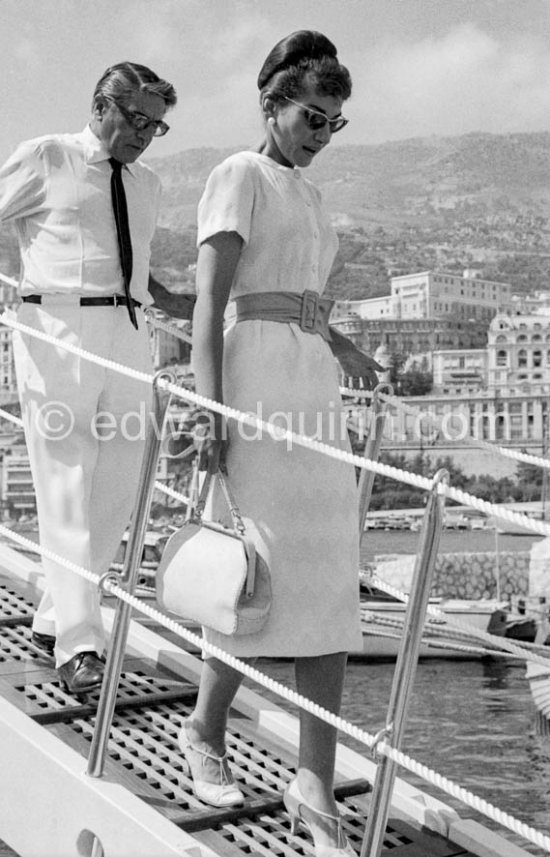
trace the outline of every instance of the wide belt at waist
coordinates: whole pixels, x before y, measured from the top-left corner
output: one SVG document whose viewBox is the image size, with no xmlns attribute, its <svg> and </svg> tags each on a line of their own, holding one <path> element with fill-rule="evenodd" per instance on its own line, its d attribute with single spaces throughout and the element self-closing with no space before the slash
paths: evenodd
<svg viewBox="0 0 550 857">
<path fill-rule="evenodd" d="M 128 306 L 128 300 L 126 296 L 122 295 L 111 295 L 113 296 L 95 297 L 80 297 L 79 302 L 79 306 Z M 30 303 L 41 304 L 43 296 L 34 294 L 22 296 L 21 301 Z M 141 303 L 131 298 L 134 307 L 140 307 Z"/>
<path fill-rule="evenodd" d="M 318 293 L 312 290 L 306 290 L 302 294 L 291 292 L 267 292 L 253 293 L 237 297 L 235 301 L 236 309 L 236 322 L 251 320 L 262 320 L 283 323 L 297 323 L 303 331 L 314 334 L 320 334 L 326 341 L 331 341 L 331 336 L 329 328 L 329 319 L 334 301 L 321 298 Z"/>
</svg>

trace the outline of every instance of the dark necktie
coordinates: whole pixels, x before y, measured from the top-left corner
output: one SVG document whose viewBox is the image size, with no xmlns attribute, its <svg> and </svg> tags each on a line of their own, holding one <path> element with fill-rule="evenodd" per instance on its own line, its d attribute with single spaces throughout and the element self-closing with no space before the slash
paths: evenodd
<svg viewBox="0 0 550 857">
<path fill-rule="evenodd" d="M 130 286 L 133 264 L 133 257 L 129 226 L 126 197 L 121 172 L 123 164 L 113 158 L 108 158 L 112 168 L 111 183 L 111 197 L 117 232 L 120 260 L 123 275 L 125 295 L 128 302 L 127 306 L 130 319 L 136 330 L 138 325 L 130 291 Z"/>
</svg>

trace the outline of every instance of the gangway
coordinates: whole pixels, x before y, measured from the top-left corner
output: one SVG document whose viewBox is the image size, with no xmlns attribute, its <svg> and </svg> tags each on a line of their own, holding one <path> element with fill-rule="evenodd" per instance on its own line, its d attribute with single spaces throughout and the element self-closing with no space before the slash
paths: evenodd
<svg viewBox="0 0 550 857">
<path fill-rule="evenodd" d="M 234 773 L 247 801 L 239 808 L 213 809 L 196 798 L 176 740 L 182 725 L 194 706 L 202 663 L 171 638 L 131 618 L 122 638 L 116 609 L 102 605 L 104 623 L 111 640 L 103 691 L 78 699 L 67 692 L 50 663 L 31 641 L 31 618 L 43 588 L 40 564 L 0 543 L 0 750 L 3 764 L 0 774 L 0 837 L 21 857 L 164 857 L 171 855 L 234 857 L 249 855 L 292 857 L 315 854 L 307 833 L 292 834 L 281 794 L 297 768 L 298 728 L 296 717 L 244 686 L 234 701 L 228 725 L 228 749 Z M 462 819 L 454 809 L 391 774 L 391 782 L 383 783 L 383 766 L 339 744 L 336 765 L 335 791 L 346 835 L 358 855 L 405 857 L 528 857 L 526 851 L 470 818 Z M 87 766 L 101 729 L 98 725 L 106 693 L 112 697 L 112 711 L 106 703 L 105 753 L 97 773 Z M 376 821 L 376 852 L 364 854 L 366 829 Z M 132 530 L 127 554 L 139 557 L 142 544 Z M 134 591 L 129 585 L 122 609 L 126 615 Z M 390 722 L 374 745 L 388 743 L 382 734 L 391 735 Z M 121 657 L 120 670 L 112 655 L 118 646 Z M 418 618 L 409 624 L 416 634 L 421 623 Z M 113 682 L 109 687 L 109 662 L 113 661 Z M 383 824 L 378 812 L 384 806 Z"/>
<path fill-rule="evenodd" d="M 0 548 L 0 746 L 3 763 L 0 778 L 0 837 L 22 857 L 104 856 L 163 857 L 170 855 L 278 855 L 314 854 L 308 834 L 291 835 L 281 795 L 296 770 L 298 732 L 295 718 L 245 687 L 236 698 L 228 730 L 228 747 L 236 776 L 247 800 L 240 809 L 216 810 L 201 803 L 194 795 L 177 743 L 177 733 L 194 704 L 201 663 L 198 659 L 134 619 L 131 626 L 109 743 L 104 778 L 97 780 L 85 774 L 97 705 L 97 694 L 89 694 L 85 702 L 65 692 L 52 665 L 31 642 L 31 618 L 41 592 L 39 569 L 34 561 L 1 544 Z M 474 852 L 453 844 L 435 831 L 449 827 L 449 819 L 458 822 L 458 816 L 442 803 L 398 780 L 382 853 L 398 857 L 467 857 Z M 359 855 L 377 765 L 341 745 L 338 754 L 336 793 L 344 819 L 344 830 Z M 499 857 L 527 855 L 501 839 Z M 113 609 L 102 607 L 106 629 L 111 630 Z"/>
</svg>

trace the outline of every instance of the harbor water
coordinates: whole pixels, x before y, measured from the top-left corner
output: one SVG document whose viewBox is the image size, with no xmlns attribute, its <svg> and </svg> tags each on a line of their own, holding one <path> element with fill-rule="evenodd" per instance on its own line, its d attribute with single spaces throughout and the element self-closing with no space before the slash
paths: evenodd
<svg viewBox="0 0 550 857">
<path fill-rule="evenodd" d="M 485 661 L 427 660 L 418 664 L 402 750 L 414 759 L 536 829 L 550 836 L 550 737 L 542 734 L 525 675 L 525 667 L 517 661 L 497 660 Z M 373 735 L 385 725 L 394 667 L 394 663 L 354 661 L 348 664 L 342 711 L 343 717 Z M 494 531 L 443 531 L 439 552 L 490 551 L 527 551 L 540 537 L 533 535 L 495 535 Z M 361 554 L 362 564 L 379 555 L 415 553 L 419 534 L 408 531 L 389 531 L 371 530 L 364 535 Z M 429 783 L 398 767 L 399 776 L 452 807 L 464 818 L 473 818 L 496 830 L 537 857 L 547 853 L 470 808 Z M 257 666 L 273 678 L 294 689 L 293 664 L 288 661 L 261 660 Z M 296 714 L 297 708 L 245 679 L 245 684 Z M 369 754 L 368 748 L 346 735 L 341 735 L 340 740 L 360 753 Z M 0 842 L 0 857 L 17 857 L 13 851 Z"/>
<path fill-rule="evenodd" d="M 525 673 L 525 667 L 517 663 L 436 660 L 419 662 L 402 751 L 413 758 L 541 832 L 550 835 L 550 736 L 541 736 Z M 342 712 L 344 718 L 373 735 L 385 726 L 394 667 L 393 663 L 351 661 L 348 665 Z M 542 856 L 545 852 L 404 769 L 398 767 L 398 776 L 454 808 L 464 818 L 473 818 L 498 832 L 530 853 Z M 292 662 L 263 661 L 258 665 L 273 678 L 294 689 Z M 363 754 L 369 754 L 369 749 L 352 738 L 341 734 L 340 741 Z M 273 696 L 272 699 L 296 714 L 294 707 Z M 261 695 L 270 695 L 268 691 L 261 689 Z"/>
<path fill-rule="evenodd" d="M 516 660 L 465 661 L 425 660 L 418 664 L 402 751 L 408 755 L 537 830 L 550 836 L 550 736 L 543 735 L 525 675 L 525 666 Z M 348 664 L 342 712 L 344 718 L 373 735 L 385 726 L 395 663 L 354 661 Z M 527 551 L 541 536 L 497 534 L 493 531 L 447 531 L 441 534 L 440 553 L 500 551 Z M 419 534 L 402 530 L 396 531 L 368 530 L 362 543 L 361 558 L 363 564 L 380 555 L 415 554 Z M 399 767 L 397 775 L 452 807 L 464 818 L 472 818 L 500 832 L 533 855 L 548 854 L 424 780 Z M 260 667 L 272 677 L 294 689 L 293 667 L 290 662 L 262 661 Z M 340 741 L 363 754 L 371 751 L 349 736 L 340 735 Z M 295 714 L 294 707 L 271 697 Z"/>
<path fill-rule="evenodd" d="M 529 551 L 532 545 L 541 540 L 542 536 L 528 533 L 523 535 L 499 533 L 489 529 L 485 530 L 469 530 L 465 531 L 443 529 L 438 553 Z M 392 554 L 415 554 L 418 545 L 419 533 L 408 530 L 391 530 L 387 531 L 373 529 L 365 532 L 362 542 L 361 553 L 362 561 L 372 561 L 376 556 Z"/>
</svg>

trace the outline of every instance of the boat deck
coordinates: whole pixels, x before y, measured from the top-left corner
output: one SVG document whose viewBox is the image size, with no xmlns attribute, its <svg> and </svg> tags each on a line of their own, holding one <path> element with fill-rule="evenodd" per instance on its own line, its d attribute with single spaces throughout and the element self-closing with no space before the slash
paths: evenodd
<svg viewBox="0 0 550 857">
<path fill-rule="evenodd" d="M 225 855 L 231 857 L 254 855 L 289 857 L 314 854 L 311 840 L 305 832 L 290 835 L 288 817 L 281 800 L 281 792 L 296 770 L 297 756 L 288 735 L 258 737 L 258 724 L 245 707 L 235 708 L 228 724 L 228 749 L 234 772 L 247 800 L 243 808 L 218 810 L 201 803 L 193 794 L 190 778 L 183 766 L 176 739 L 182 723 L 195 704 L 196 684 L 175 673 L 168 658 L 166 665 L 142 655 L 137 658 L 131 654 L 125 659 L 105 766 L 105 779 L 121 786 L 162 817 L 192 836 L 201 849 L 187 849 L 186 853 Z M 38 593 L 30 583 L 2 573 L 0 577 L 0 697 L 81 757 L 83 770 L 92 739 L 97 693 L 80 700 L 66 693 L 52 665 L 31 642 L 31 621 Z M 401 819 L 391 818 L 387 826 L 382 854 L 397 857 L 466 857 L 472 853 L 425 828 L 417 829 Z M 336 790 L 345 832 L 359 855 L 369 806 L 370 782 L 361 777 L 338 781 Z M 14 848 L 13 827 L 0 819 L 0 837 Z M 27 780 L 33 780 L 32 767 L 27 772 Z M 45 775 L 40 767 L 37 778 Z M 16 851 L 26 857 L 25 849 Z M 54 857 L 47 852 L 40 857 Z"/>
</svg>

